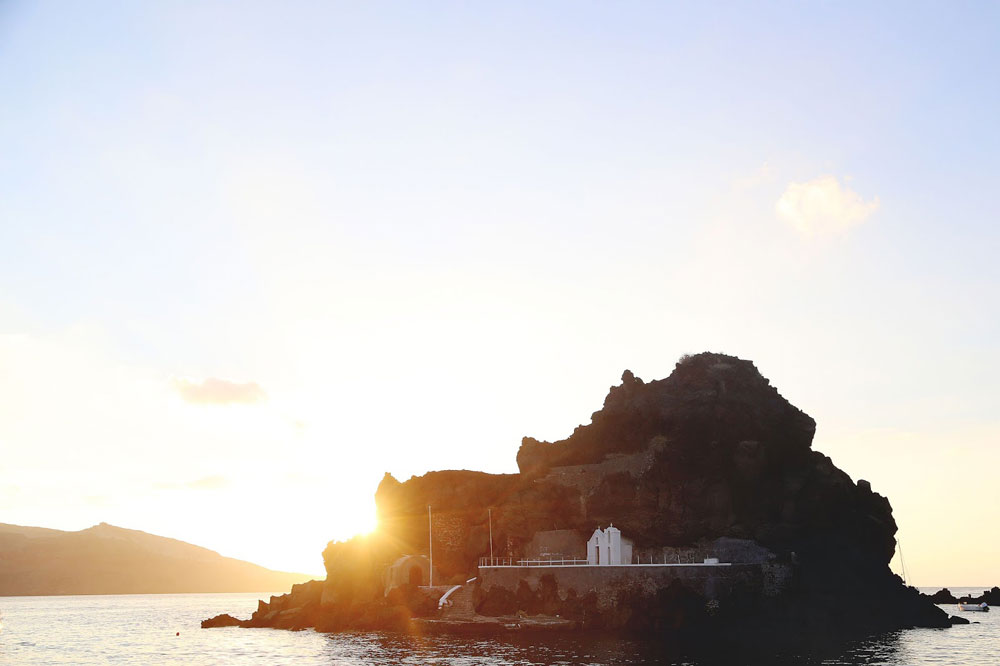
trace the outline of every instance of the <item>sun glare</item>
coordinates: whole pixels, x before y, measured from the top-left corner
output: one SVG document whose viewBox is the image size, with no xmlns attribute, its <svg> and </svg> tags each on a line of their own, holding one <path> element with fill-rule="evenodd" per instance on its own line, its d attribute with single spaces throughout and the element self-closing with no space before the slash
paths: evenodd
<svg viewBox="0 0 1000 666">
<path fill-rule="evenodd" d="M 352 510 L 353 507 L 345 507 L 344 511 L 338 517 L 330 532 L 331 538 L 337 541 L 344 541 L 356 536 L 369 535 L 377 529 L 377 520 L 374 510 Z"/>
</svg>

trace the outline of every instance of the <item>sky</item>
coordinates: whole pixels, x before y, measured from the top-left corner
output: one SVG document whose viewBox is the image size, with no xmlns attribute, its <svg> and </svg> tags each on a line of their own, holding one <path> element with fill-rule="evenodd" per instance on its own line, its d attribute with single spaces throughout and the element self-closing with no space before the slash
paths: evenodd
<svg viewBox="0 0 1000 666">
<path fill-rule="evenodd" d="M 375 487 L 386 471 L 401 480 L 438 468 L 513 472 L 521 436 L 560 440 L 589 419 L 627 367 L 647 381 L 667 376 L 684 353 L 716 351 L 751 359 L 787 399 L 818 420 L 814 447 L 891 499 L 910 583 L 922 585 L 1000 585 L 1000 510 L 994 496 L 1000 460 L 1000 278 L 996 196 L 1000 166 L 999 7 L 992 3 L 646 3 L 0 2 L 0 522 L 79 530 L 102 521 L 185 540 L 273 568 L 321 574 L 324 545 L 373 528 Z"/>
</svg>

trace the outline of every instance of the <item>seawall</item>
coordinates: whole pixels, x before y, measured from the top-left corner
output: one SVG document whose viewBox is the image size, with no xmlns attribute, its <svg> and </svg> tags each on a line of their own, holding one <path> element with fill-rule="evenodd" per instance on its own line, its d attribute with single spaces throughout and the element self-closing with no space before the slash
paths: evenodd
<svg viewBox="0 0 1000 666">
<path fill-rule="evenodd" d="M 681 565 L 560 566 L 523 567 L 480 567 L 479 572 L 480 596 L 485 599 L 499 595 L 506 597 L 543 594 L 551 598 L 554 594 L 561 603 L 593 595 L 598 611 L 615 610 L 621 604 L 634 602 L 638 598 L 654 598 L 660 591 L 677 584 L 708 601 L 724 600 L 737 594 L 758 597 L 776 597 L 787 587 L 792 575 L 791 566 L 784 564 L 733 564 L 716 565 L 693 564 Z"/>
</svg>

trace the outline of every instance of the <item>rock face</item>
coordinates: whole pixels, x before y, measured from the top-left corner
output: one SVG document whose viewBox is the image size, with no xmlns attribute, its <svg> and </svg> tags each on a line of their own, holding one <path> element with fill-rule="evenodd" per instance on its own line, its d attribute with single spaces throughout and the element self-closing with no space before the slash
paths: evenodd
<svg viewBox="0 0 1000 666">
<path fill-rule="evenodd" d="M 324 555 L 327 571 L 319 606 L 337 617 L 428 613 L 411 599 L 401 599 L 394 614 L 382 610 L 379 577 L 387 564 L 402 555 L 427 553 L 427 505 L 433 508 L 434 565 L 444 578 L 460 582 L 477 574 L 477 559 L 490 554 L 490 528 L 495 557 L 518 558 L 534 550 L 537 533 L 557 530 L 586 540 L 595 527 L 614 523 L 633 543 L 636 557 L 655 559 L 716 553 L 748 565 L 766 561 L 788 574 L 778 595 L 707 598 L 705 592 L 677 583 L 653 598 L 636 599 L 634 612 L 591 613 L 584 625 L 652 632 L 717 630 L 736 625 L 748 635 L 769 630 L 853 634 L 915 626 L 948 626 L 948 617 L 889 571 L 896 529 L 888 499 L 874 492 L 867 481 L 854 482 L 825 455 L 810 449 L 816 422 L 781 396 L 749 361 L 719 354 L 705 353 L 682 358 L 669 378 L 645 383 L 627 370 L 588 425 L 578 427 L 568 439 L 550 443 L 525 437 L 516 456 L 520 474 L 495 475 L 468 471 L 432 472 L 401 483 L 387 473 L 375 493 L 380 528 L 374 537 L 330 545 Z M 573 612 L 580 602 L 540 588 L 496 599 L 480 590 L 477 610 Z"/>
</svg>

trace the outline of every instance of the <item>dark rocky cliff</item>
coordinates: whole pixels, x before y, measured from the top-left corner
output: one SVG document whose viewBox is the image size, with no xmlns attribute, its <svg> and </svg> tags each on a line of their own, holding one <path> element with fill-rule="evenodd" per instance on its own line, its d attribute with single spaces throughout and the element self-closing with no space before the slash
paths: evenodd
<svg viewBox="0 0 1000 666">
<path fill-rule="evenodd" d="M 374 537 L 330 546 L 325 554 L 328 576 L 319 608 L 326 607 L 327 627 L 378 624 L 368 604 L 384 606 L 377 573 L 398 554 L 427 552 L 427 505 L 434 507 L 434 564 L 445 580 L 461 581 L 475 574 L 478 558 L 489 554 L 488 510 L 492 510 L 493 547 L 496 557 L 520 557 L 536 534 L 549 530 L 576 530 L 583 541 L 595 527 L 613 523 L 634 541 L 636 553 L 658 554 L 669 549 L 695 548 L 729 539 L 752 544 L 795 573 L 779 598 L 722 600 L 699 599 L 690 589 L 658 602 L 643 601 L 642 615 L 630 612 L 590 616 L 597 625 L 659 631 L 667 620 L 672 628 L 717 625 L 717 618 L 739 619 L 744 631 L 760 632 L 779 626 L 800 631 L 854 634 L 911 626 L 946 626 L 948 617 L 903 584 L 887 567 L 894 550 L 896 526 L 889 502 L 862 479 L 855 483 L 825 455 L 811 449 L 815 420 L 786 401 L 751 362 L 719 354 L 705 353 L 682 358 L 669 378 L 646 383 L 626 370 L 619 386 L 612 387 L 601 410 L 565 440 L 549 443 L 525 437 L 516 456 L 520 474 L 495 475 L 466 471 L 433 472 L 401 483 L 387 474 L 375 493 L 380 528 Z M 525 593 L 519 610 L 537 607 Z M 480 609 L 498 605 L 480 594 Z M 360 604 L 353 614 L 343 608 Z"/>
</svg>

